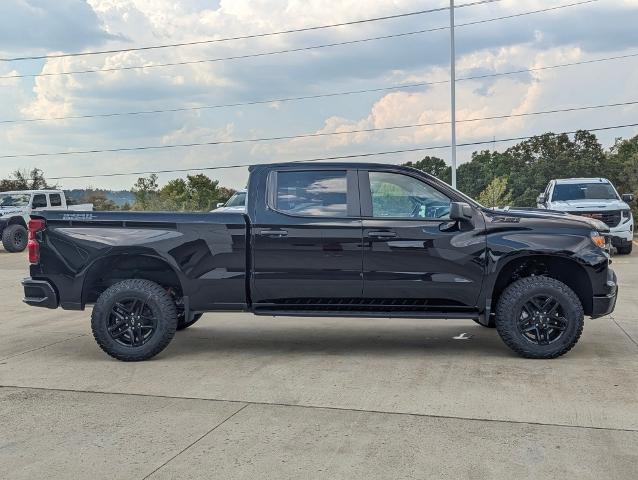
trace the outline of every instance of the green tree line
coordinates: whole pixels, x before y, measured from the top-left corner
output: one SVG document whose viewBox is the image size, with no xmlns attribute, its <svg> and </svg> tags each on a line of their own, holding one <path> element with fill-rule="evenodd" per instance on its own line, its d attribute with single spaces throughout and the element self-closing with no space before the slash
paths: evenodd
<svg viewBox="0 0 638 480">
<path fill-rule="evenodd" d="M 628 139 L 617 139 L 611 148 L 604 149 L 593 133 L 586 131 L 579 131 L 571 138 L 566 134 L 548 133 L 525 140 L 500 152 L 488 150 L 474 152 L 470 161 L 459 166 L 457 170 L 457 188 L 487 206 L 506 206 L 535 207 L 538 194 L 542 193 L 550 180 L 556 178 L 587 177 L 601 177 L 609 179 L 620 193 L 638 193 L 638 135 Z M 427 156 L 416 162 L 409 162 L 405 164 L 434 175 L 447 183 L 451 183 L 451 168 L 440 158 Z M 634 202 L 634 215 L 638 213 Z"/>
</svg>

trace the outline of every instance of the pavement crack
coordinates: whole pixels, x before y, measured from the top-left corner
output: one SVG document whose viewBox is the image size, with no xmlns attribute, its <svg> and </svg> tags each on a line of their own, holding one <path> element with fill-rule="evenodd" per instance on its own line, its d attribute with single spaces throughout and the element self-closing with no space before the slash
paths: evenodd
<svg viewBox="0 0 638 480">
<path fill-rule="evenodd" d="M 620 329 L 629 339 L 632 343 L 638 347 L 638 343 L 616 320 L 615 318 L 611 320 L 620 328 Z"/>
<path fill-rule="evenodd" d="M 6 388 L 62 392 L 127 396 L 135 396 L 166 399 L 217 402 L 244 404 L 241 408 L 222 423 L 229 419 L 247 406 L 251 405 L 308 409 L 327 410 L 342 412 L 369 413 L 383 415 L 391 415 L 443 419 L 459 420 L 477 422 L 487 422 L 562 428 L 597 430 L 606 431 L 619 431 L 637 433 L 638 429 L 630 428 L 622 428 L 588 425 L 578 425 L 563 423 L 556 423 L 490 418 L 408 412 L 378 410 L 346 407 L 296 404 L 279 402 L 253 401 L 219 398 L 191 397 L 123 392 L 111 392 L 105 391 L 39 387 L 15 385 L 0 385 L 0 388 Z"/>
<path fill-rule="evenodd" d="M 4 361 L 12 358 L 30 353 L 44 349 L 48 348 L 48 347 L 62 343 L 67 341 L 76 339 L 88 335 L 86 334 L 76 334 L 76 335 L 42 346 L 31 349 L 21 352 L 10 355 L 6 357 L 0 358 L 0 361 Z"/>
<path fill-rule="evenodd" d="M 195 440 L 159 466 L 143 478 L 142 480 L 146 480 L 183 453 L 195 445 L 200 441 L 218 428 L 223 425 L 250 405 L 248 402 L 234 412 Z"/>
</svg>

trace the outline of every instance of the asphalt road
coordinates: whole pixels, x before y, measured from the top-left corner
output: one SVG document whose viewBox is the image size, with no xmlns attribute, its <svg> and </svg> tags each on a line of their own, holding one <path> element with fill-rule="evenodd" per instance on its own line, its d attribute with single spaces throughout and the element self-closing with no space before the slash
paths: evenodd
<svg viewBox="0 0 638 480">
<path fill-rule="evenodd" d="M 459 479 L 638 479 L 638 255 L 613 258 L 620 285 L 619 303 L 613 316 L 586 321 L 584 334 L 576 348 L 563 358 L 547 361 L 522 360 L 504 346 L 495 331 L 464 321 L 254 317 L 244 314 L 208 314 L 194 327 L 178 334 L 170 346 L 154 360 L 142 363 L 120 363 L 101 353 L 90 333 L 88 313 L 29 308 L 21 303 L 20 279 L 27 274 L 26 256 L 0 251 L 0 478 L 183 479 L 402 479 L 406 478 Z"/>
</svg>

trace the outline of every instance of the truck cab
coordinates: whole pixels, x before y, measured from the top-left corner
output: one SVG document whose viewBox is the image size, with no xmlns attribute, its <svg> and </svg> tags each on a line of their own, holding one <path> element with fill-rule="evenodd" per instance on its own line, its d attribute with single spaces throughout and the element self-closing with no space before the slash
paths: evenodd
<svg viewBox="0 0 638 480">
<path fill-rule="evenodd" d="M 628 254 L 632 252 L 634 228 L 634 219 L 629 204 L 635 200 L 633 194 L 626 194 L 620 195 L 610 181 L 604 178 L 571 178 L 567 179 L 555 179 L 550 181 L 545 190 L 537 199 L 538 208 L 566 212 L 572 214 L 596 219 L 605 223 L 610 229 L 609 236 L 611 243 L 617 250 L 619 254 Z"/>
</svg>

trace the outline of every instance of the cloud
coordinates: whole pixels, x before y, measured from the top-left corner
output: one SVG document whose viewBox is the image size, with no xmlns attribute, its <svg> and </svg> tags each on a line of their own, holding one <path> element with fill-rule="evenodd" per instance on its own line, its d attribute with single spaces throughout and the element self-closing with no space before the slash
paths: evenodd
<svg viewBox="0 0 638 480">
<path fill-rule="evenodd" d="M 75 51 L 86 47 L 101 45 L 106 41 L 117 38 L 105 31 L 96 14 L 85 0 L 3 0 L 0 4 L 0 50 L 7 52 L 21 52 L 26 53 L 27 49 L 41 51 Z"/>
</svg>

